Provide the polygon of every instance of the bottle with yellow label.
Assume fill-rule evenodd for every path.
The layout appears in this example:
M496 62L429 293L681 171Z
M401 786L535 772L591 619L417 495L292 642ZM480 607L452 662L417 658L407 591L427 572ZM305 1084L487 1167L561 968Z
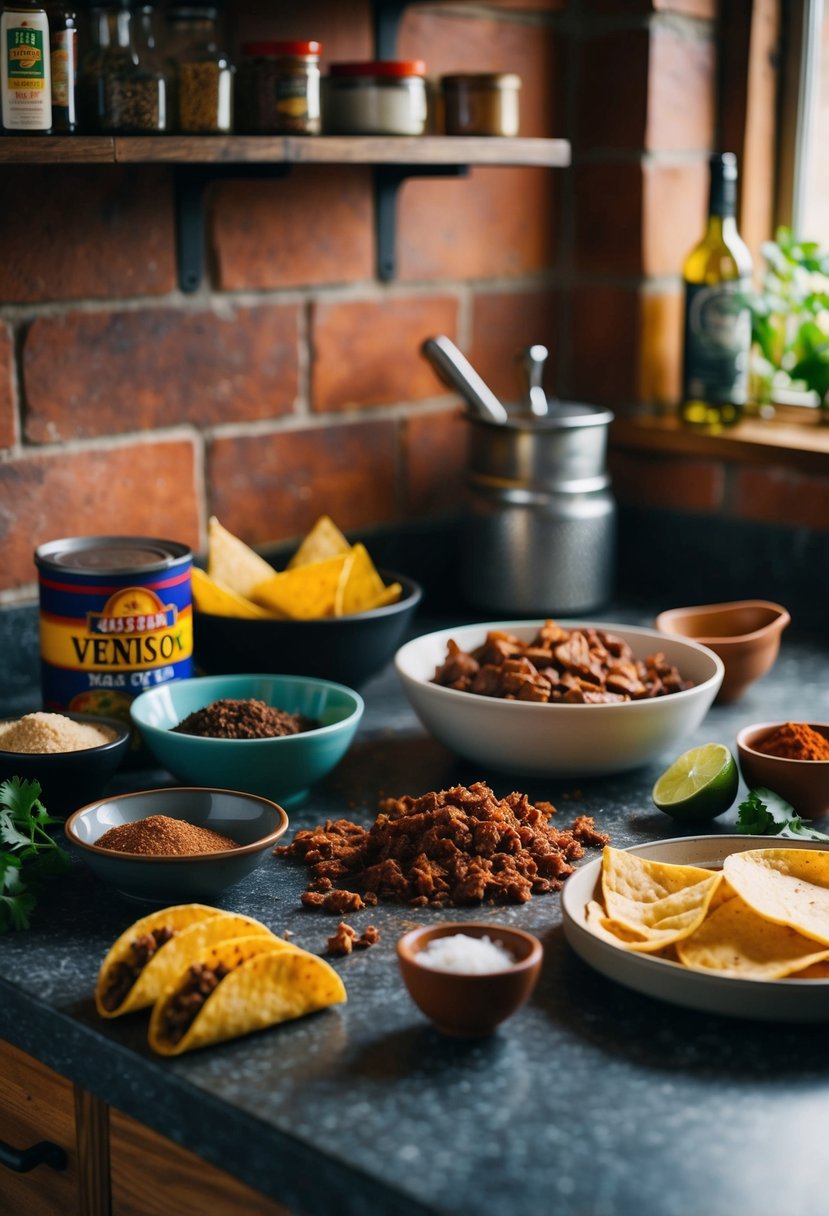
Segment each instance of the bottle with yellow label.
M51 71L49 24L46 10L35 0L12 0L4 6L0 20L0 92L2 96L2 124L4 132L47 133L52 129Z
M704 236L687 257L683 269L685 304L683 395L679 413L686 424L714 429L735 424L741 417L747 399L748 369L751 338L750 296L752 269L752 257L738 231L736 219L737 161L733 152L711 157L709 213Z

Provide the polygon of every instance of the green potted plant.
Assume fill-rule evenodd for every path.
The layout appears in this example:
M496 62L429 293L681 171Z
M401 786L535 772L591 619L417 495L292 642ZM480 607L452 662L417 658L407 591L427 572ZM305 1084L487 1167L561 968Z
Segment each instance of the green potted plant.
M759 406L780 402L780 398L818 407L822 418L829 421L829 253L816 242L798 240L788 228L777 229L775 240L764 243L761 250L765 263L760 289L752 296L752 344L749 393L752 401Z

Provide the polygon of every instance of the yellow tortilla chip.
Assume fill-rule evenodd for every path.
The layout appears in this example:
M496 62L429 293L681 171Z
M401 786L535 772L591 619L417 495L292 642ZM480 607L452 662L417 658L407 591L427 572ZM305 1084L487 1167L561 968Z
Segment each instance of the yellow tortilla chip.
M799 971L791 973L787 978L795 980L829 979L829 960L818 962L806 967Z
M177 993L188 985L189 971L182 974L156 1002L151 1017L148 1035L150 1047L159 1054L170 1056L234 1038L290 1020L347 1000L345 988L338 974L324 959L284 942L258 937L240 937L212 947L201 956L199 963L211 969L221 966L230 969L208 996L181 1038L176 1043L168 1029L168 1011L175 1008Z
M222 526L213 515L208 521L208 552L207 573L212 579L247 599L252 599L251 593L254 587L266 580L274 573L274 568L252 549Z
M253 589L250 596L256 603L266 608L280 612L293 619L313 619L335 615L336 597L340 579L350 554L343 553L335 557L308 565L286 570L273 576Z
M732 854L725 859L724 871L730 885L754 911L769 920L792 928L807 938L829 945L829 850L764 848Z
M100 967L95 994L96 1006L101 1017L114 1017L138 1007L129 1000L135 996L131 990L115 1009L111 1010L104 1006L104 996L112 979L112 968L127 961L134 942L155 930L166 928L171 929L174 935L187 929L191 926L221 915L220 910L207 905L193 903L173 906L153 912L137 920L117 938L107 953Z
M688 937L676 943L677 953L681 962L691 969L743 978L767 980L780 979L829 958L829 949L820 950L815 942L788 926L771 921L760 915L737 895L708 915L700 927Z
M602 864L602 891L607 918L643 939L626 942L626 948L633 951L652 952L688 936L702 923L714 895L722 880L722 872L709 870L699 867L654 862L628 852L605 846Z
M386 587L365 546L358 542L352 548L340 585L335 615L342 616L365 612L397 599L402 589L399 584ZM386 597L397 587L392 599Z
M198 611L212 615L224 616L237 618L264 619L272 618L273 614L212 578L204 570L193 566L191 573L193 603Z
M351 547L345 536L328 516L324 515L319 518L300 544L287 566L289 570L319 562L348 553Z

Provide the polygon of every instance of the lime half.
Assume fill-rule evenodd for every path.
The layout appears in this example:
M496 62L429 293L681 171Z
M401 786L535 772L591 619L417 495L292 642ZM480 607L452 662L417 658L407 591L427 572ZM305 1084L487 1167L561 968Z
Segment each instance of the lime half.
M738 769L730 750L722 744L710 743L686 751L659 777L653 788L652 799L658 809L677 819L698 820L712 819L724 813L733 805L738 789Z

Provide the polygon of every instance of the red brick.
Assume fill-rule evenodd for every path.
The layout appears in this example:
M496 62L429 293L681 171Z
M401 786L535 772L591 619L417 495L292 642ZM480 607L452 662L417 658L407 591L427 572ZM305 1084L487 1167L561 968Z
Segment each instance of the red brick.
M176 286L175 241L170 170L144 166L126 169L116 167L3 166L3 189L0 193L0 300L17 303L164 294Z
M234 306L227 303L220 312L166 308L113 312L80 312L35 319L27 335L23 355L27 405L26 436L31 442L48 442L188 423L205 426L235 421L262 419L291 412L297 390L298 307L291 305Z
M712 512L722 509L725 485L724 467L716 462L659 456L638 456L611 450L608 462L614 493L619 502L624 505L702 512Z
M454 338L457 324L457 301L450 296L415 296L406 297L382 296L370 301L316 302L312 309L312 408L317 411L338 410L430 398L436 395L434 372L419 352L422 341L440 332Z
M216 439L208 450L209 501L212 510L230 530L250 544L262 545L296 538L308 530L320 514L329 514L344 531L393 520L397 505L397 424L387 419L273 434Z
M370 279L374 274L375 262L370 168L294 167L285 178L274 181L233 180L214 187L212 231L218 288L225 290L281 288Z
M642 327L637 402L647 404L672 405L679 400L681 393L683 298L681 290L650 291L643 294L640 304Z
M737 516L745 519L825 530L829 527L829 478L806 475L786 469L764 468L740 468L735 471L734 484L734 511Z
M194 443L185 440L144 442L136 440L107 450L67 451L47 455L40 453L0 463L0 517L4 518L3 561L0 567L0 591L35 583L36 576L32 556L35 546L64 536L111 534L161 536L197 547L199 540L198 470Z
M644 234L643 273L649 276L678 276L688 253L701 237L707 210L709 170L707 156L693 163L667 163L657 160L644 163L644 191L642 228Z
M614 163L607 164L591 164L579 166L573 170L574 212L574 263L577 271L607 275L630 275L643 273L643 169L640 163Z
M16 390L14 375L14 343L12 329L0 321L0 448L9 447L17 440L17 429Z
M639 385L641 322L639 293L634 289L596 284L575 288L570 298L570 349L572 365L568 380L572 382L568 394L580 400L608 404L628 403L636 400Z
M272 0L248 0L243 4L226 4L229 41L239 61L238 48L242 42L254 40L323 38L323 60L327 63L343 60L367 60L373 58L371 26L365 0L314 0L314 4L286 3L273 4Z
M648 83L650 44L648 31L644 29L622 30L593 37L587 36L578 46L579 63L576 68L580 85L577 96L576 143L581 151L598 148L639 150L644 147L648 118Z
M523 136L552 136L561 134L561 124L556 109L556 83L559 75L554 31L538 24L511 20L508 12L500 19L487 19L473 9L467 17L456 9L450 13L435 9L423 11L414 7L407 14L401 29L398 52L402 58L420 58L425 60L429 76L435 79L444 74L456 72L503 71L516 72L521 76L519 133ZM522 0L520 7L527 8L526 1Z
M521 353L532 343L547 345L549 357L545 372L545 387L550 394L557 392L557 362L556 335L558 315L556 297L551 289L534 291L477 293L472 299L472 341L469 353L470 361L492 390L506 402L518 401L523 387L518 362Z
M459 409L437 413L424 412L411 415L404 424L404 459L405 513L408 518L415 519L456 512L463 501L465 489L466 449L466 424Z
M707 38L687 27L658 25L652 34L646 147L651 150L659 149L708 151L715 142L715 120L717 52L713 29Z
M531 168L473 168L468 179L452 179L447 181L415 180L405 182L398 197L398 277L402 280L477 278L522 276L553 265L554 195L554 171Z

